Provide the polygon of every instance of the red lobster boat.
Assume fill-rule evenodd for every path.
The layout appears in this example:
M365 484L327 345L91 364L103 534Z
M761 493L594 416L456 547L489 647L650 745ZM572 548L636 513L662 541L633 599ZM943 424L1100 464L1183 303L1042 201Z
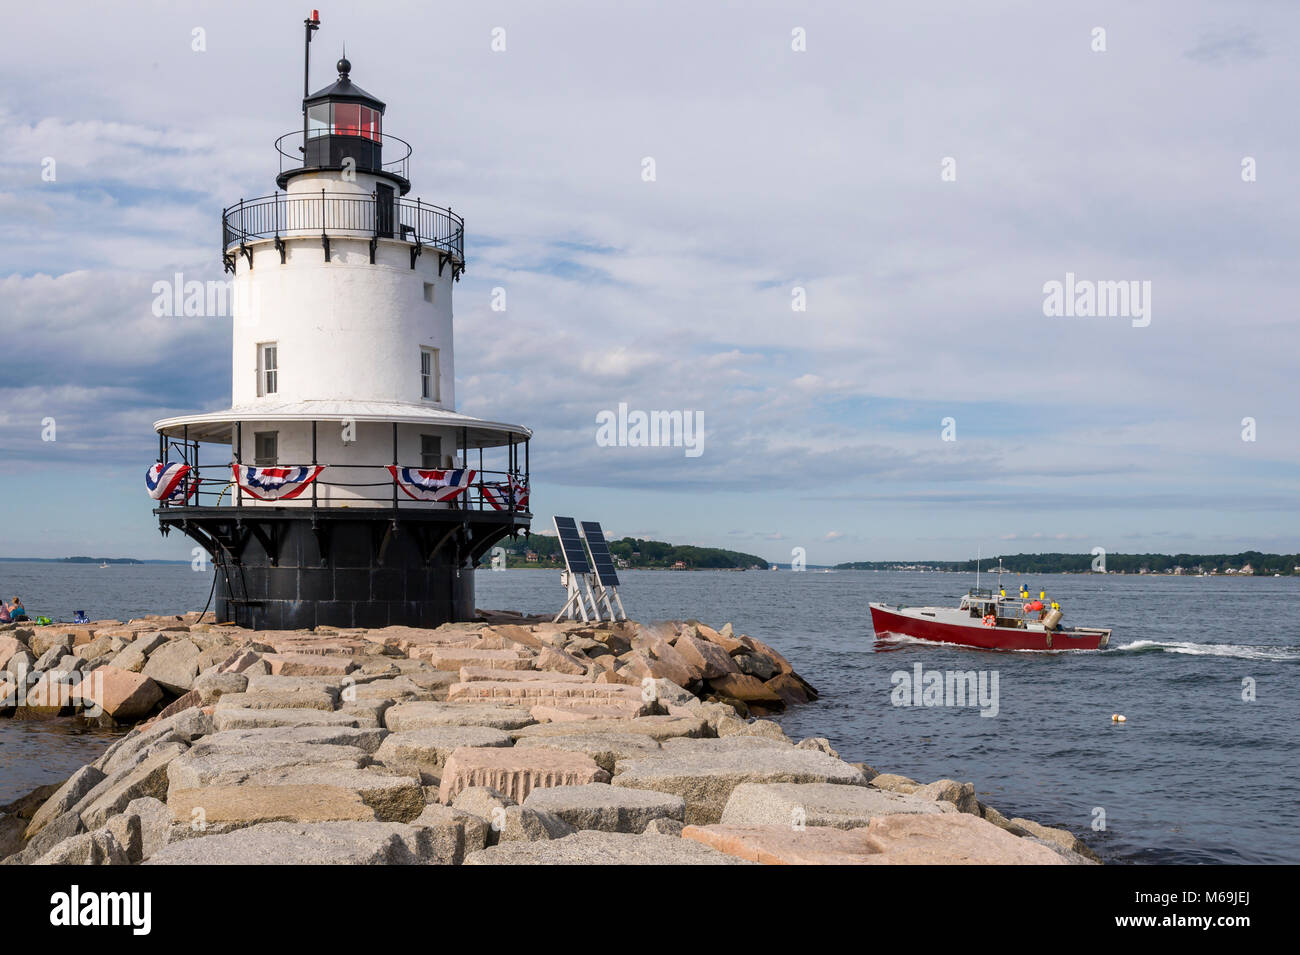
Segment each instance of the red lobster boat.
M890 606L874 602L869 604L873 626L877 636L896 634L924 640L987 649L1016 650L1096 650L1107 647L1111 629L1080 627L1063 628L1060 624L1061 612L1057 606L1044 607L1041 602L1007 597L1003 594L976 588L963 597L958 608Z

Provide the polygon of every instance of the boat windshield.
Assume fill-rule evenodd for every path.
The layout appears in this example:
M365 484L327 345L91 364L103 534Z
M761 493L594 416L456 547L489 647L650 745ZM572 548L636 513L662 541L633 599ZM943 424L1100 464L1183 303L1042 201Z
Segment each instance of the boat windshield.
M1000 598L987 593L973 591L963 597L959 609L965 611L969 611L972 616L982 617L988 614L998 614Z

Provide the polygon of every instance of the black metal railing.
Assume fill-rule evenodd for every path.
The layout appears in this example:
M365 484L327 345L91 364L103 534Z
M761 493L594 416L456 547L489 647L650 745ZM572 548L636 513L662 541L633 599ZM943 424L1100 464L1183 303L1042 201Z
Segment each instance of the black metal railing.
M449 254L458 263L463 263L464 220L450 210L416 200L347 193L331 193L323 190L318 193L290 194L282 193L241 201L223 210L223 256L252 241L309 236L347 236L395 239L436 249Z
M158 506L166 509L189 507L260 507L277 506L328 509L366 507L421 510L436 507L453 510L495 510L527 513L527 508L517 497L516 486L527 486L527 476L519 472L474 469L474 480L459 494L447 502L433 502L414 499L406 494L383 466L351 465L330 465L296 497L288 500L259 500L235 483L231 462L192 465L177 492L185 495L185 501L159 501ZM488 494L495 490L500 507L494 507ZM339 496L330 492L335 489L343 491Z
M364 506L392 508L486 510L526 513L530 472L527 440L506 445L505 469L485 468L484 448L472 446L464 432L457 458L466 464L465 468L416 468L435 471L473 470L473 477L464 490L448 501L427 501L408 496L389 468L398 466L400 459L397 438L397 425L393 425L393 460L382 464L369 462L331 463L318 459L316 422L312 423L311 464L280 464L276 467L322 467L320 474L296 498L262 501L241 487L235 479L234 467L248 465L237 452L202 461L199 443L186 436L176 439L159 435L158 461L163 465L184 464L190 467L177 490L177 499L158 501L161 508L208 507L285 506L328 509ZM234 446L242 446L242 427L236 424ZM470 456L477 449L478 462Z
M190 438L187 425L183 434L174 438L160 433L157 462L165 469L169 464L183 464L189 467L176 491L177 499L158 501L161 508L287 506L331 509L364 506L422 509L489 510L528 515L530 472L529 439L510 433L508 443L497 446L505 451L505 469L485 468L494 458L485 455L485 446L471 443L468 429L461 429L454 459L460 467L429 467L400 464L399 425L392 422L392 458L388 463L360 462L334 463L320 460L318 453L318 421L311 421L310 464L277 464L273 467L319 467L323 470L296 498L262 501L242 488L232 469L249 465L238 450L244 446L242 420L234 423L230 453L203 462L199 442ZM463 491L447 501L425 501L406 494L394 473L397 467L428 471L470 470L475 472ZM344 489L339 496L321 490ZM471 456L476 449L478 461Z
M337 131L331 132L312 130L308 132L308 143L320 143L330 140L345 142L351 141L373 147L366 151L367 155L387 155L377 165L363 159L357 166L357 172L381 171L409 181L409 161L413 148L405 141L386 132L372 136L359 134L353 135ZM280 174L306 168L319 168L310 159L309 150L304 149L303 130L297 130L283 135L276 140L275 147L280 158Z

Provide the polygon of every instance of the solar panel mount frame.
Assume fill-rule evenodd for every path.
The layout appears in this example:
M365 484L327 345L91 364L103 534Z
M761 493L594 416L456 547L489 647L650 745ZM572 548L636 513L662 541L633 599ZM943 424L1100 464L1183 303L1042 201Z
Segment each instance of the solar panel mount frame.
M580 524L581 532L591 556L594 572L592 584L593 594L597 604L597 612L599 620L599 608L603 604L611 621L628 619L619 592L619 578L600 522L584 521ZM617 613L613 606L617 604Z
M608 587L619 587L619 581L613 559L599 522L581 521L580 526L581 534L587 545L593 568L601 585Z
M553 620L558 623L562 618L575 619L579 615L584 622L590 622L588 604L598 621L602 619L596 598L592 591L593 574L583 539L579 535L576 521L570 517L553 516L553 520L566 568L563 579L566 589L566 603ZM582 589L584 584L586 588L585 596Z

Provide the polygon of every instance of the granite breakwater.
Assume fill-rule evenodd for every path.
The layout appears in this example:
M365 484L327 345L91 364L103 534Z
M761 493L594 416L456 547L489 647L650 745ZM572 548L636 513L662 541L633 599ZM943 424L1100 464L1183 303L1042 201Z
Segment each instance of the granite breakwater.
M540 864L967 863L1090 864L1097 859L1074 834L1003 815L978 799L972 783L943 779L926 784L842 759L824 736L792 741L769 716L816 700L816 691L779 651L728 626L715 629L697 621L607 624L561 623L503 613L480 613L478 620L434 629L247 631L192 614L71 625L0 627L0 713L13 718L80 719L133 728L61 784L43 787L0 809L0 851L4 864Z

